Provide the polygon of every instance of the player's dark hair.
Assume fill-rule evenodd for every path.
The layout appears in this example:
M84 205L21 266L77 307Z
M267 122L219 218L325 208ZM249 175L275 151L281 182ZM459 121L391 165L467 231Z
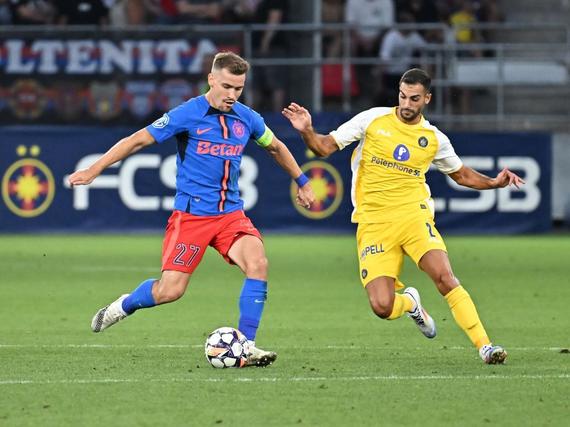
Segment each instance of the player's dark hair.
M400 80L399 85L402 83L411 84L421 84L426 90L426 92L430 92L431 88L431 78L428 73L421 69L417 68L413 68L405 72L402 76Z
M212 67L212 71L216 70L227 69L231 74L238 75L242 75L248 72L250 66L248 62L238 55L232 52L227 51L217 53L214 58Z

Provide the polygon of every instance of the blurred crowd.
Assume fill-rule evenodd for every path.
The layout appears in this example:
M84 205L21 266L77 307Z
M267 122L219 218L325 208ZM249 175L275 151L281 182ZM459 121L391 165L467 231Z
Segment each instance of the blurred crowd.
M0 23L6 25L40 25L44 24L61 25L90 25L113 26L162 24L214 24L259 22L259 12L263 7L262 3L288 3L284 1L268 2L264 0L79 0L75 1L63 0L0 0Z
M398 81L403 72L414 66L421 66L428 69L433 68L429 62L421 63L430 54L424 47L429 44L449 43L459 47L455 55L462 57L477 57L491 54L477 49L460 49L461 44L493 42L494 31L479 31L469 27L471 24L501 22L504 18L497 0L323 0L323 22L332 23L348 23L352 25L350 50L352 56L363 57L375 57L382 60L382 65L373 67L369 66L351 67L351 82L350 92L353 96L361 93L372 94L374 103L378 105L390 105L396 102ZM327 65L323 73L324 94L333 97L342 93L341 65ZM324 38L323 55L327 57L339 57L343 52L341 31L329 31ZM468 113L470 91L464 90L456 96L460 111ZM439 24L430 29L416 31L409 29L416 24Z
M387 104L395 102L397 82L402 72L415 65L422 65L421 60L426 54L424 47L431 43L478 43L492 40L493 32L475 30L468 27L472 23L498 22L503 19L497 0L322 0L322 23L351 23L350 56L380 58L382 65L351 67L350 95L365 94L378 104ZM162 24L246 24L251 23L272 24L299 22L291 16L292 1L282 0L14 0L0 0L0 25L97 25L110 28ZM285 105L290 75L284 66L256 67L256 108L278 111ZM256 58L287 58L296 47L294 32L278 31L271 28L253 33L253 53ZM341 61L337 64L328 63L322 66L323 95L331 99L340 98L343 92ZM323 57L338 58L346 54L341 31L328 30L323 33ZM405 28L397 28L397 24L440 24L438 29L415 31ZM459 56L482 56L489 53L477 50L457 50ZM462 110L468 107L470 93L466 92L461 95Z

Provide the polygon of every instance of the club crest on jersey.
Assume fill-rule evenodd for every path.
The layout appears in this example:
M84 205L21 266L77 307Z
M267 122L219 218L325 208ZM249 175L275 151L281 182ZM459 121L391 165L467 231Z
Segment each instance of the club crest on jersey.
M403 144L399 144L395 149L393 153L393 156L395 160L404 162L410 159L410 153L407 147Z
M156 120L152 123L152 127L159 129L161 129L167 126L168 124L170 119L167 113L164 113L163 116Z
M422 136L418 139L418 145L423 148L427 147L428 143L428 139L426 137Z
M242 122L238 120L235 120L232 125L232 131L235 136L239 138L242 138L245 134L245 128Z

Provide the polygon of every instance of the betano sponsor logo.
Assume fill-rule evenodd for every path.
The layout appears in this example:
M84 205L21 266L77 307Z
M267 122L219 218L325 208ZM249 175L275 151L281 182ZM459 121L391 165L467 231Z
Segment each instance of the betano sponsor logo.
M234 157L239 156L243 153L244 147L243 145L218 144L205 141L199 141L198 143L196 153L203 155L209 154L215 156L229 156Z

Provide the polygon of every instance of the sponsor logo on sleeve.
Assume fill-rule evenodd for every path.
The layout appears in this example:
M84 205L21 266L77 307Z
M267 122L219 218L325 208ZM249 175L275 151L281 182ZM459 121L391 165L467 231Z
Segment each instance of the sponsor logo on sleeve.
M167 113L164 113L163 116L153 122L151 126L158 129L161 129L167 126L170 120L170 118Z

